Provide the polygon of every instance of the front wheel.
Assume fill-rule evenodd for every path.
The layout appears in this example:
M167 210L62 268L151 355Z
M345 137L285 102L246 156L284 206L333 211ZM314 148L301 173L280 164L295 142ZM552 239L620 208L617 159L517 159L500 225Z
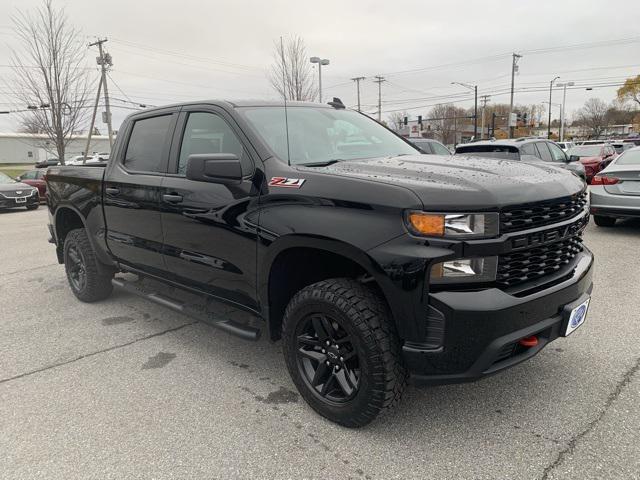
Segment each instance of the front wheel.
M604 227L613 227L616 222L616 218L597 215L594 215L594 221L597 226Z
M346 427L359 427L368 424L382 411L396 404L399 400L405 387L408 375L402 360L399 341L388 307L378 292L355 280L342 278L322 281L304 288L293 297L286 310L283 325L284 354L289 372L299 392L311 407L321 415Z
M94 302L109 297L113 288L111 281L113 275L101 274L98 267L98 261L84 229L76 229L69 232L65 238L63 252L65 269L70 287L77 298L84 302Z

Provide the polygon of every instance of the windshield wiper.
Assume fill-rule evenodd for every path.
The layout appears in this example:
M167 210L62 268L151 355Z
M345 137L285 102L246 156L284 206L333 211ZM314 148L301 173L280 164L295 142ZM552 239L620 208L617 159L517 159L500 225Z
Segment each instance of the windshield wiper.
M343 161L343 159L332 159L327 161L321 162L303 163L298 165L308 167L323 167L331 165L341 161Z

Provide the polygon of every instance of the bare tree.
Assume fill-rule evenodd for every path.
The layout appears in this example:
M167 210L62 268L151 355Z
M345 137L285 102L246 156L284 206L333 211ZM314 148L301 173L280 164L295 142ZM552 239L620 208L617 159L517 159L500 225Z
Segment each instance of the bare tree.
M21 133L38 134L42 133L40 130L40 125L37 120L33 115L30 115L20 118L20 124L17 130Z
M431 109L427 120L442 142L446 144L456 144L456 133L462 125L471 121L467 118L467 114L464 109L456 107L450 103L438 104Z
M600 135L607 123L607 119L608 107L606 103L600 99L596 98L590 98L585 103L583 107L577 112L576 119L579 124L588 128L591 132L591 136L596 137Z
M285 40L282 48L279 40L274 43L274 62L268 76L270 82L273 88L284 98L288 100L311 101L316 97L317 90L315 86L313 75L313 71L307 55L305 43L302 38L295 36Z
M88 96L90 87L85 66L85 48L82 43L79 31L69 24L64 10L55 10L52 0L44 0L42 6L33 12L19 12L13 19L17 36L21 44L21 48L12 50L12 67L15 76L12 91L18 102L27 106L38 107L23 114L22 125L29 125L29 129L44 133L53 145L59 159L63 164L66 147L86 118Z
M404 118L409 116L405 110L401 112L394 112L389 115L388 119L390 124L393 129L397 130L401 129L404 125Z

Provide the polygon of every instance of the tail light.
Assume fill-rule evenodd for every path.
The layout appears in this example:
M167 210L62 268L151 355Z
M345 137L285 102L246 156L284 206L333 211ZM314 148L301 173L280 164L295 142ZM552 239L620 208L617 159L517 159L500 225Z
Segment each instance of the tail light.
M596 175L592 180L591 185L613 185L619 183L619 179L615 177L604 176L600 175Z

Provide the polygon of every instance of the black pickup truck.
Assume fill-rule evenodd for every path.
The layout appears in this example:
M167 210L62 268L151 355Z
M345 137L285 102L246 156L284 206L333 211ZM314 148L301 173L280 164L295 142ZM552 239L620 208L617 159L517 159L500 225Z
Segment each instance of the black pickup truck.
M262 330L272 340L282 339L286 365L299 392L319 414L348 427L362 426L398 401L409 378L418 383L449 383L476 380L531 358L550 342L575 330L584 320L592 287L592 255L582 242L582 232L589 219L586 186L577 176L548 165L459 156L423 156L415 147L379 123L334 101L330 104L209 101L141 111L128 117L121 127L107 166L53 166L47 174L50 233L74 294L87 303L107 298L115 285L248 339L257 339ZM198 295L206 309L149 287L158 281Z

